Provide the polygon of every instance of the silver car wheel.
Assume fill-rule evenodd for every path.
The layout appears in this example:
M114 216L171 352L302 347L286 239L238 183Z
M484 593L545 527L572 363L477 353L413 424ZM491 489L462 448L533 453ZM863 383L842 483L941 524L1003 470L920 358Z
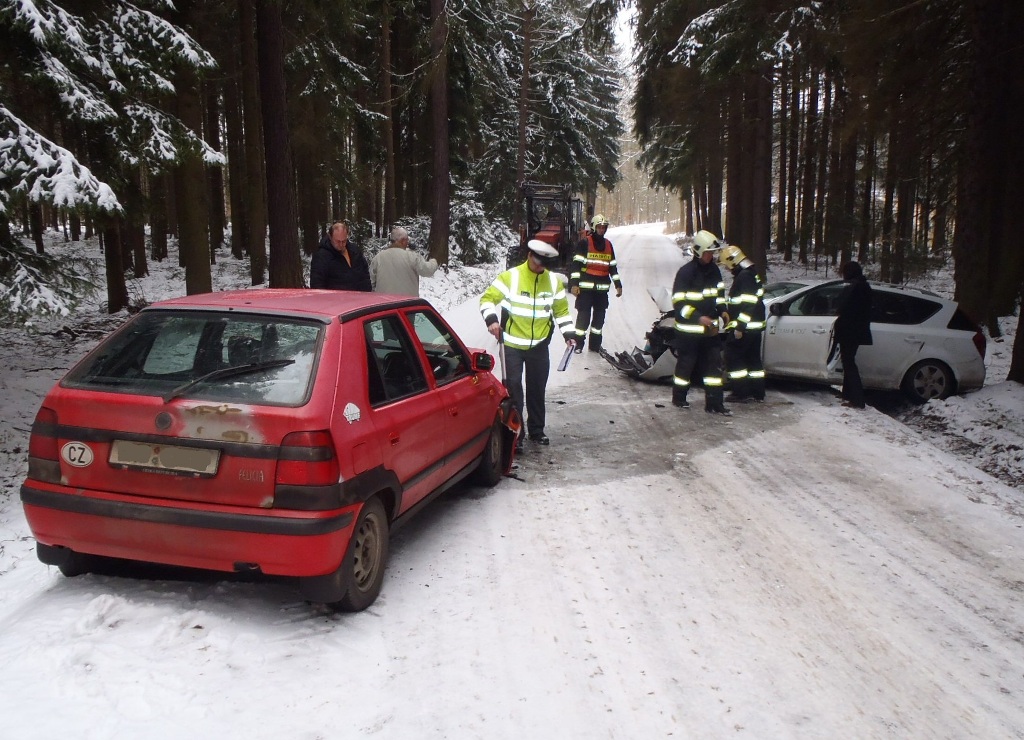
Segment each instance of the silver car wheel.
M954 383L952 372L944 363L930 360L919 362L909 369L902 385L902 390L913 400L920 403L935 399L943 399L952 394Z

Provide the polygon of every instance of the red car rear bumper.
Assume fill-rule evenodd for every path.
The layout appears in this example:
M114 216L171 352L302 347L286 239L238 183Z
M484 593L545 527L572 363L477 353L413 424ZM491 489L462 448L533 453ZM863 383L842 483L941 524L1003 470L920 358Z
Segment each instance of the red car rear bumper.
M337 569L348 545L358 506L328 511L258 510L223 507L196 508L194 502L154 502L129 496L71 489L35 481L21 487L21 495L28 524L38 542L87 554L228 572L259 570L268 575L297 576L324 575Z

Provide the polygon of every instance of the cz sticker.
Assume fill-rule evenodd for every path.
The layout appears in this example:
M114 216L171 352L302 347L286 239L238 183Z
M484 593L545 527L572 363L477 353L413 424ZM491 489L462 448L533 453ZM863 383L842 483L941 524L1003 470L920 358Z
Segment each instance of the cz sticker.
M76 467L86 467L92 464L94 459L94 455L90 447L83 443L79 442L68 442L61 449L61 458L70 465Z

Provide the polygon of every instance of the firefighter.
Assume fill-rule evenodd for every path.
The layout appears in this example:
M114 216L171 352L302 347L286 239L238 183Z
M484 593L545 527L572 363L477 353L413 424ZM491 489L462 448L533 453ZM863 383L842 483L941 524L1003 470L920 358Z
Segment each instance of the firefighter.
M691 383L691 376L697 371L702 372L705 395L705 410L709 413L731 415L724 405L721 357L721 339L718 335L719 318L727 318L725 291L721 273L715 261L715 255L722 247L720 240L709 231L701 230L694 237L692 250L693 258L678 269L674 280L672 301L675 317L677 359L675 368L672 400L674 407L689 408L687 396Z
M597 352L601 348L603 326L609 302L609 291L614 283L617 297L622 296L622 287L612 242L605 237L609 223L607 218L599 214L592 219L593 231L578 242L573 261L573 268L569 282L569 290L576 298L575 304L577 312L575 353L582 353L589 327L590 336L587 349Z
M728 296L728 310L731 317L725 328L726 335L725 356L726 378L731 390L728 400L741 402L752 401L763 401L765 397L765 374L763 368L761 353L762 336L765 325L765 309L763 301L763 279L757 273L756 267L737 246L730 245L725 247L719 254L719 264L732 272L733 279Z
M529 439L541 445L547 445L551 442L545 434L545 390L550 368L549 348L553 327L557 326L569 347L573 345L575 337L564 284L546 268L545 260L558 258L558 250L539 239L527 242L528 256L525 262L498 275L480 298L481 313L489 331L504 346L503 359L507 386L514 404L524 418ZM517 441L517 451L522 451L522 438ZM525 415L523 377L525 369Z

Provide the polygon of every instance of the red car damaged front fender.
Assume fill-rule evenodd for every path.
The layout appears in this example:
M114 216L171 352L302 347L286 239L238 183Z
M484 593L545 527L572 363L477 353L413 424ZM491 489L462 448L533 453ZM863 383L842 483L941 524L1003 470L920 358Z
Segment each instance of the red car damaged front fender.
M509 397L502 401L499 411L499 417L505 429L503 451L503 473L507 475L510 471L514 460L516 441L519 435L523 433L521 416Z

